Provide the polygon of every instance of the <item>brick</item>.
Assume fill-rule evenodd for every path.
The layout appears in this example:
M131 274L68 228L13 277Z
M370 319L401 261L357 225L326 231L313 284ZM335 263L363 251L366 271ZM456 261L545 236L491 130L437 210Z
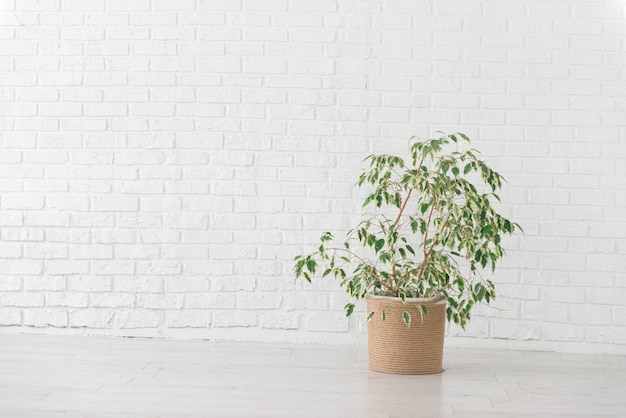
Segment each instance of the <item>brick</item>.
M238 28L228 27L210 27L208 28L200 28L197 32L197 36L199 40L220 41L240 41L242 38L242 30Z
M114 323L115 311L104 309L90 309L86 310L75 310L69 311L69 326L73 328L81 327L82 328L101 329L112 328Z
M2 236L4 241L18 241L35 242L39 242L44 240L44 234L42 229L26 229L22 228L18 230L10 229L4 230Z
M575 342L584 340L584 329L580 327L574 325L564 324L555 324L549 323L544 325L544 329L543 332L547 340L554 341L571 341Z
M285 73L287 69L287 59L278 59L274 57L254 57L252 58L243 58L243 67L246 73L259 73L263 74L272 73L276 74Z
M106 246L100 245L98 246L74 246L70 247L70 253L69 251L70 258L79 260L82 259L87 259L91 260L96 259L113 259L113 250L111 246Z
M136 0L131 3L124 0L108 0L107 6L110 10L117 11L130 11L145 10L149 10L150 6L150 0Z
M83 293L73 292L52 292L46 294L45 300L48 307L65 307L82 308L87 307L89 303L89 299L87 295Z
M315 2L311 2L304 0L292 0L290 3L291 10L299 12L335 12L337 9L337 5L336 1L332 0L320 0Z
M101 308L103 307L108 308L118 308L133 307L135 300L135 296L131 294L121 293L99 293L90 296L90 307Z
M88 273L89 269L89 262L83 262L69 261L65 260L63 261L47 261L45 267L45 272L49 274L62 275L71 275Z
M284 295L284 308L288 311L310 310L321 311L325 311L329 309L329 298L327 294L316 292L297 292L299 293L291 292ZM342 301L340 309L348 302Z
M248 27L243 34L243 38L247 41L257 41L280 42L287 42L289 34L287 30L280 28L274 28Z
M539 340L543 333L541 322L535 322L503 319L499 319L493 322L491 336L497 338L501 338L514 339L523 341L528 340Z
M4 209L18 209L16 210L25 209L42 209L44 205L44 196L40 195L30 195L26 194L20 195L6 195L6 194L2 196L1 204Z
M18 2L18 10L31 11L55 11L59 10L60 0L26 0Z
M175 292L205 292L209 290L209 282L207 278L201 277L187 277L182 278L178 277L174 278L165 278L165 289L168 293Z
M0 310L0 326L18 326L22 324L21 310L12 308L8 308L2 307Z
M13 276L5 276L1 282L0 280L0 290L5 291L16 291L21 290L22 286L22 279L21 277Z
M183 308L184 300L184 295L175 295L167 294L165 295L141 295L137 297L137 305L139 308L156 309L162 310L165 309L179 309Z
M55 226L57 227L66 226L66 227L70 225L70 214L59 214L37 213L29 213L25 215L25 219L24 223L28 226Z
M130 22L132 26L144 26L148 25L157 26L167 25L169 26L176 25L176 14L166 11L151 11L144 13L133 13L131 16Z
M67 327L68 323L68 315L65 310L51 309L29 309L24 312L24 316L23 325L28 326L41 328L44 327Z
M288 7L288 0L265 0L261 2L254 0L244 0L244 10L249 11L268 11L272 12L287 11Z
M214 25L223 25L225 22L225 15L221 13L211 12L199 12L179 12L178 16L180 24L185 25L199 25L203 26ZM236 23L238 18L242 15L234 14L229 16L229 18L232 23ZM255 14L250 16L251 19L258 19L259 15ZM224 5L224 12L229 5ZM235 4L237 2L232 0L231 4ZM265 16L261 15L262 19Z
M28 247L26 251L26 256L31 259L62 259L67 258L68 254L67 246L55 245L41 245L34 247Z
M188 55L197 56L202 55L204 56L213 55L217 56L224 55L225 51L225 43L221 43L210 40L202 40L204 41L184 42L179 42L179 55ZM189 84L189 82L185 83L181 82L186 79L190 80L194 78L187 76L180 76L180 84ZM214 77L212 84L220 84L220 77ZM202 78L207 78L206 76Z
M232 274L233 268L232 263L228 262L220 261L188 261L184 263L184 270L187 274L192 275L215 275L219 276Z
M3 244L5 245L0 246L0 258L20 258L22 254L21 247L17 245L9 245Z
M104 11L105 1L103 0L91 0L88 2L84 2L80 0L63 0L63 10L70 11Z
M610 306L590 305L574 305L569 307L569 320L572 325L610 325L612 322L612 314Z
M137 211L139 206L139 201L137 197L125 196L117 195L119 196L105 196L95 197L92 202L94 210L99 212L104 211Z
M229 328L234 327L253 327L257 325L258 321L256 312L250 311L226 311L222 312L215 312L213 315L213 322L215 327L221 328L225 327Z
M186 10L194 10L196 6L196 0L181 0L174 3L170 1L166 0L152 0L152 7L156 10L173 10L177 11Z
M215 294L207 293L192 293L186 295L184 304L186 308L195 309L234 309L236 304L235 299L235 295L219 293Z
M73 226L83 227L88 226L96 226L101 227L114 225L114 220L113 215L107 214L98 214L90 213L88 214L72 214L71 222Z
M242 293L237 296L237 308L245 310L260 310L277 309L281 305L282 299L281 295L269 293Z
M346 333L349 329L349 324L348 320L343 313L335 313L330 312L326 313L316 313L307 315L306 320L306 331L317 332Z
M108 13L106 14L89 14L85 15L85 22L90 25L101 26L119 26L128 25L129 19L128 14L116 13ZM141 7L139 2L133 2L133 4L137 3L138 7Z
M9 275L16 274L41 274L43 271L43 262L39 261L29 260L19 260L10 259L6 260L2 260L0 264L0 273Z
M75 131L102 131L106 130L107 126L107 121L102 119L65 119L61 121L61 125L64 130Z
M138 294L157 293L161 293L164 291L163 282L163 278L159 277L122 276L117 276L113 280L115 291L120 292L128 292Z
M166 231L162 230L139 230L137 236L137 241L141 243L177 243L181 242L181 233L177 231ZM137 225L136 217L135 216L135 221L128 223ZM155 218L157 220L160 218L156 215ZM146 218L144 217L139 219Z
M166 322L168 327L177 328L209 328L212 324L211 310L205 310L183 311L175 310L177 311L166 311Z
M533 302L529 301L523 304L521 316L526 320L541 321L549 317L551 322L559 323L563 324L568 322L568 307L564 304L560 304L540 302ZM554 326L558 324L550 324Z
M295 313L263 313L261 316L261 327L265 329L295 330L298 330L300 327L300 323L302 315Z
M107 229L101 230L94 231L93 236L93 241L96 243L133 243L136 239L136 235L134 231L130 230L124 230Z
M97 275L112 275L129 274L133 274L135 266L132 262L111 261L107 262L92 262L92 272ZM102 278L101 281L103 283L107 281L107 278Z
M497 0L490 0L484 3L484 14L488 16L504 16L508 17L519 16L524 16L525 12L524 3L517 3L501 2Z
M22 40L16 41L14 40L10 41L0 40L0 56L18 56L37 55L37 42L35 41ZM19 86L22 85L26 86L33 85L33 77L30 75L23 75L25 76L20 76L8 78L2 77L3 83L7 85L15 85Z
M8 293L0 293L0 301L3 307L40 307L44 306L44 298L43 294L35 292L10 292Z
M160 275L174 275L182 273L182 265L180 262L172 261L153 261L149 262L137 262L137 274Z

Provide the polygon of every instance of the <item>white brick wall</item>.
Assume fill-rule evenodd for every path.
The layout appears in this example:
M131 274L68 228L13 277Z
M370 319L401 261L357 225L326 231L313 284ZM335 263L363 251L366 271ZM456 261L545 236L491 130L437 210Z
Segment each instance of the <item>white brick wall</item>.
M352 343L365 341L363 320L342 316L345 298L332 281L320 281L311 287L292 281L291 257L313 247L322 229L345 230L360 206L353 184L368 152L402 152L408 136L460 130L474 138L488 160L508 178L501 209L523 225L527 235L510 238L508 255L494 278L501 292L494 308L480 308L467 334L448 340L457 344L500 344L580 351L626 351L626 181L626 7L622 1L586 1L261 0L0 0L0 332L42 332Z

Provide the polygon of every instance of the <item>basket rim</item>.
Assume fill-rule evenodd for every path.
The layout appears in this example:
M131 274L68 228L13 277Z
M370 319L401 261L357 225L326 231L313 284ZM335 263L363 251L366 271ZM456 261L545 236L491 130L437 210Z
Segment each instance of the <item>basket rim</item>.
M405 298L403 302L418 303L446 303L446 298L442 295L437 295L437 296L425 298ZM383 300L402 301L400 297L391 296L375 295L367 293L366 298L374 299Z

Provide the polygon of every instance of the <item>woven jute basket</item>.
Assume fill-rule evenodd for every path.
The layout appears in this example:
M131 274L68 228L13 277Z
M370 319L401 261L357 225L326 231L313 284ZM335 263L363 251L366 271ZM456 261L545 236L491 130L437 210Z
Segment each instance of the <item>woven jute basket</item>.
M442 366L446 311L446 301L444 297L406 299L405 304L398 298L367 295L366 299L368 312L377 312L368 323L368 346L369 366L371 370L387 373L400 374L430 374L444 371ZM402 318L403 311L408 311L411 315L411 323L408 327ZM422 305L426 307L428 313L422 315L416 305ZM385 310L386 316L385 321L382 320L381 311Z

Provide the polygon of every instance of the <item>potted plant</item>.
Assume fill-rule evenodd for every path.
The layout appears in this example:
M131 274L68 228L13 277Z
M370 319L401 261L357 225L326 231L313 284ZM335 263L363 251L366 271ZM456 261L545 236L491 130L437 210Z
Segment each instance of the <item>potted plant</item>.
M464 134L459 133L426 140L410 139L410 161L392 155L372 155L366 158L370 167L360 175L357 185L370 187L363 203L364 212L356 225L339 244L330 232L323 233L317 252L295 257L294 274L311 282L313 275L319 272L324 276L333 276L340 281L341 287L356 300L367 299L369 366L372 370L402 374L424 374L442 371L443 344L446 319L465 329L475 303L490 303L496 296L494 282L481 276L485 269L495 270L496 262L503 256L502 235L512 233L521 227L497 213L492 204L504 179L479 158L480 153L476 149L458 150L469 138ZM348 316L353 313L356 304L348 303L345 308Z

